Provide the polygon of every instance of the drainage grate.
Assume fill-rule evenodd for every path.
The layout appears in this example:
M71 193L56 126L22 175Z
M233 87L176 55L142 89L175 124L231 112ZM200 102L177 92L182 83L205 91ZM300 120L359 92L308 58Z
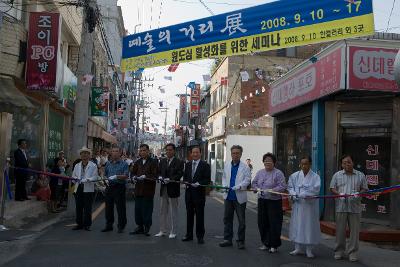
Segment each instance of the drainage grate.
M173 254L167 256L167 262L172 265L183 266L205 266L210 264L214 261L209 257L204 256L200 256L184 254Z

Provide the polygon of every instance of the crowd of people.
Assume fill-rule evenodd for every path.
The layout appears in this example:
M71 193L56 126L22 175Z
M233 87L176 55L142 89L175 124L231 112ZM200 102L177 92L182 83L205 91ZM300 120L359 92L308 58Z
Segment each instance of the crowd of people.
M102 232L114 231L114 206L117 211L117 233L123 233L127 224L126 207L126 183L134 183L136 228L128 234L150 236L153 215L154 199L157 181L161 183L160 192L159 230L155 237L167 236L171 239L176 239L179 227L178 217L181 186L185 185L186 231L181 241L190 242L196 237L199 244L204 244L205 226L204 222L207 185L211 184L211 169L209 164L201 159L201 148L197 146L191 148L188 160L184 161L178 158L175 153L176 148L174 144L166 144L165 149L166 156L159 159L151 157L149 145L141 144L139 151L139 159L132 159L116 146L111 148L110 155L104 149L92 155L91 150L85 147L79 151L80 159L74 162L72 170L76 208L76 225L73 229L90 231L92 222L91 216L96 182L100 180L105 181L105 210L106 224ZM233 246L233 222L235 212L238 220L238 227L236 240L238 249L245 249L246 225L246 207L249 191L253 191L258 197L258 226L261 244L259 249L275 254L281 245L281 235L283 219L282 199L288 192L292 205L289 233L289 239L294 243L294 250L289 253L293 255L305 255L309 258L314 258L313 248L320 243L321 237L319 218L319 200L321 180L318 174L311 170L313 160L308 156L301 157L299 170L286 179L282 171L276 167L277 159L273 153L266 153L262 158L264 168L256 172L253 179L250 160L242 161L243 147L236 145L231 148L231 162L226 162L222 178L222 187L227 189L223 194L224 202L224 239L218 246L223 247ZM369 190L364 174L354 169L352 155L344 155L341 160L342 169L333 175L330 187L331 194L339 196L336 200L336 245L334 258L338 260L348 253L350 261L357 261L361 207L361 199L358 194ZM42 199L49 198L52 203L59 203L60 197L58 187L63 193L64 181L55 177L46 183L44 176L39 176L38 183L37 197ZM52 172L58 174L65 174L67 163L62 154L55 160ZM27 159L24 152L24 142L19 143L20 147L15 156ZM350 241L346 250L346 225L350 232ZM24 192L19 192L18 199L27 197ZM194 224L197 228L194 234ZM54 209L56 204L51 204Z

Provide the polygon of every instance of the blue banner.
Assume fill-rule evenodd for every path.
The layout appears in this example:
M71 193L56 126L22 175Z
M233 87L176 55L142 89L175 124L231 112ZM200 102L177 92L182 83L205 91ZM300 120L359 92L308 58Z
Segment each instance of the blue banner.
M158 66L213 57L250 53L306 44L347 38L353 36L359 36L372 34L374 30L372 0L322 0L318 1L306 0L283 0L206 18L136 34L125 37L123 41L123 69ZM293 35L292 40L283 40L291 36L284 37L286 31L291 34L298 33L291 30L300 28L300 34ZM329 27L336 24L338 26L334 35ZM308 31L311 25L320 25L312 28L314 31L310 36ZM255 41L247 38L247 37L266 37ZM238 40L237 44L225 43L229 40ZM358 20L347 20L355 17L362 18ZM137 62L132 61L128 62L127 59L138 59ZM272 33L283 33L280 35L268 35ZM190 51L182 49L195 47ZM320 33L325 30L329 30L329 33ZM215 44L208 47L204 44ZM333 24L325 24L330 22L336 22ZM304 37L301 30L303 29Z

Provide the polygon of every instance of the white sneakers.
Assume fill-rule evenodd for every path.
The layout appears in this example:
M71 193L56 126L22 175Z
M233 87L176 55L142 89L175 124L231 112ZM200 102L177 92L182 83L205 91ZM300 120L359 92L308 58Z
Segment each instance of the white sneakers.
M167 233L160 231L159 233L154 236L156 237L160 237L167 236ZM169 234L169 239L175 239L177 235L172 233Z
M289 254L293 256L300 255L304 255L304 252L300 250L296 249L295 250L289 253Z
M169 234L169 239L175 239L177 235L172 233Z
M160 237L168 235L167 234L161 231L159 233L154 236L156 237Z
M269 253L274 253L278 252L278 249L276 248L270 248L269 251Z
M260 250L264 251L268 249L265 245L261 245L263 246L259 247L259 251Z

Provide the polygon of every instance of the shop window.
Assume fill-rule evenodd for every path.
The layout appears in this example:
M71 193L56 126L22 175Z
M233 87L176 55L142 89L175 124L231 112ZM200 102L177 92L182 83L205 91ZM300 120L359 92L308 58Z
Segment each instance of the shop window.
M217 184L221 184L222 180L222 177L224 169L224 145L222 141L218 141L220 142L217 142L216 161L216 175L215 180Z
M277 168L281 169L284 173L287 178L293 173L299 170L300 157L307 155L311 155L312 149L312 131L311 118L304 120L301 122L293 122L283 125L278 126L277 158L278 160L277 164Z

